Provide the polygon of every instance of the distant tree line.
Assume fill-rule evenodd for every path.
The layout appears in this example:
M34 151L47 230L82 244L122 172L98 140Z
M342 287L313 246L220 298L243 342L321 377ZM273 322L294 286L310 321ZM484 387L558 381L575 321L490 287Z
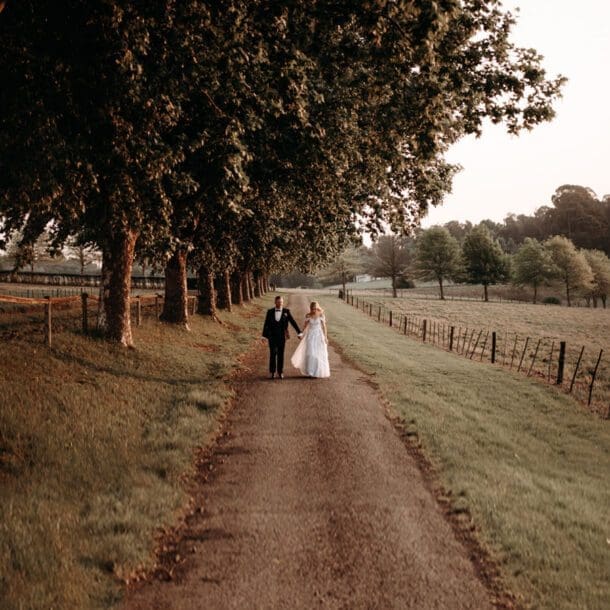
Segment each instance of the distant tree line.
M543 241L555 235L564 236L573 242L577 248L600 250L610 256L610 195L606 195L600 199L591 188L575 185L563 185L557 189L551 199L552 204L539 207L532 215L510 214L505 217L504 221L499 223L489 220L482 221L494 238L498 240L506 253L514 254L527 237ZM461 243L474 226L469 222L463 223L452 221L444 225L455 238Z
M610 259L603 250L579 248L567 237L555 235L542 241L527 236L513 254L504 251L500 240L492 234L485 221L476 226L461 225L465 230L456 238L448 229L455 224L433 227L417 232L415 237L383 236L370 248L351 249L344 253L318 275L321 280L342 282L344 292L347 284L356 274L369 273L375 277L390 278L394 297L397 297L397 288L407 285L413 279L438 282L440 300L445 298L444 289L447 283L467 283L483 286L484 301L489 301L488 286L512 282L514 285L531 287L533 291L533 302L537 303L539 287L557 285L563 286L567 305L571 306L574 296L581 296L596 308L600 302L605 309L610 288Z
M165 269L164 321L187 327L186 273L190 268L199 278L199 313L215 315L216 304L229 307L265 290L270 273L298 269L305 272L337 256L365 230L374 235L387 225L398 233L411 231L429 206L442 202L456 168L445 161L446 149L466 134L479 133L485 118L504 123L512 134L551 118L563 78L548 79L534 50L513 46L509 36L514 19L493 0L434 2L415 0L410 3L290 0L202 0L131 2L113 0L7 1L0 17L0 230L5 241L18 233L23 263L29 263L28 249L46 229L56 252L70 240L102 252L100 330L111 340L131 346L129 278L136 260Z

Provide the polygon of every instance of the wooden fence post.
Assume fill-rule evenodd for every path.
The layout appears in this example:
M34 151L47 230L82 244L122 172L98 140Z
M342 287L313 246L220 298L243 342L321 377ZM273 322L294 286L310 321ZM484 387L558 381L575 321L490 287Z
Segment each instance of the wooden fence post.
M491 357L491 364L495 364L496 360L497 338L497 336L496 331L492 331L492 336Z
M549 358L547 382L550 383L552 361L554 349L554 339L552 342Z
M593 387L600 362L602 358L603 353L603 349L601 349L598 357L596 365L592 374L592 377L589 389L588 400L588 405L590 406L592 398L592 393Z
M563 381L565 361L566 343L565 341L561 341L560 343L558 364L558 368L556 382L557 385L562 385Z
M372 317L372 310L373 306L371 302L369 305L369 316Z
M137 294L136 299L136 326L141 326L141 296Z
M88 334L88 302L87 304L88 297L88 293L81 293L82 313L82 331L84 335Z
M586 347L582 346L581 352L580 352L574 372L571 381L569 389L569 393L573 392L572 391L580 364L585 348Z
M527 337L526 340L523 352L522 353L517 371L517 372L521 372L520 371L523 361L528 345L529 341L529 337Z
M45 341L50 348L52 345L52 304L51 297L47 296L45 298L47 302L45 304Z
M451 326L450 328L449 339L449 351L453 351L453 344L454 338L455 326Z
M531 375L537 356L539 348L541 342L540 338L535 349L534 355L527 375L528 377Z
M393 313L391 309L389 312L389 326L392 327L393 325Z
M424 344L426 342L427 326L427 321L425 318L423 321L423 340Z
M379 306L378 309L378 322L382 321L381 320L381 306Z
M482 334L482 329L480 330L474 345L470 354L470 358L471 360L476 350L476 348L478 345L480 338ZM468 356L468 353L465 355Z

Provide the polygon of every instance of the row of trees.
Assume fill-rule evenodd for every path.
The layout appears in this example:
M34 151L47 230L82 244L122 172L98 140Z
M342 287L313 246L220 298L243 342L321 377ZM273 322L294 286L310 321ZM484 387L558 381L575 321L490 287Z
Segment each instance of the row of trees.
M444 286L447 281L483 285L484 299L488 301L488 286L509 282L522 286L531 286L533 290L533 302L537 303L538 289L542 286L560 282L564 287L569 307L575 294L583 296L597 306L598 300L606 307L607 296L610 292L610 258L601 250L578 249L572 241L562 236L554 236L543 242L527 237L514 255L507 254L485 225L481 224L466 234L460 244L446 227L436 226L418 233L416 237L383 236L369 249L365 248L349 250L323 271L320 277L340 280L343 284L357 274L367 272L376 277L391 278L394 297L401 279L416 278L438 282L440 299L444 299Z
M610 259L603 251L579 249L568 238L556 235L541 243L534 238L527 238L512 257L504 252L498 240L494 239L485 225L479 225L466 236L461 246L445 227L433 227L421 233L416 242L416 262L415 269L418 276L424 279L433 279L439 282L440 298L444 299L442 282L446 279L484 285L484 301L488 301L488 285L510 281L521 286L527 285L533 287L533 302L537 303L538 288L558 281L564 285L567 303L570 307L573 295L578 294L590 299L596 307L599 298L606 307L606 299L610 291Z
M412 230L428 207L441 202L456 169L443 159L448 147L466 134L479 133L484 119L505 123L512 134L551 118L563 78L548 79L534 50L515 47L509 39L513 18L493 0L387 2L226 0L151 0L147 2L65 0L51 3L9 0L0 15L0 107L0 220L4 241L19 232L23 254L46 229L57 251L69 240L101 250L103 283L100 322L106 337L130 346L129 289L133 260L149 260L165 269L166 291L163 319L187 326L186 274L189 267L198 273L200 287L199 312L214 314L215 287L220 288L225 305L263 288L270 272L298 268L306 271L337 255L365 229L375 236L386 225L398 232Z

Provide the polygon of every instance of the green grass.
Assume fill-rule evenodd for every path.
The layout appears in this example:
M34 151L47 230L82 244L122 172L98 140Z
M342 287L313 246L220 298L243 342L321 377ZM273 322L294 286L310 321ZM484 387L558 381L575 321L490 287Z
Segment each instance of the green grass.
M210 441L218 425L218 418L231 392L224 381L234 368L238 354L247 351L261 324L260 304L238 308L234 314L220 314L229 324L222 326L195 316L189 333L145 319L143 326L135 330L136 350L125 350L68 330L55 335L52 350L42 345L39 333L17 335L12 341L4 341L0 358L0 606L3 610L108 608L121 596L117 580L151 563L155 532L164 524L173 524L188 502L182 475L191 468L194 450Z
M508 586L532 607L553 609L606 609L610 595L610 485L610 430L608 423L589 414L568 397L538 383L491 366L479 364L407 338L335 299L319 297L328 317L329 335L359 367L373 375L387 400L422 441L423 449L437 468L441 481L452 493L457 508L468 508L480 530L481 541L499 563Z
M469 337L472 329L498 332L498 354L508 351L508 363L517 338L515 359L517 363L525 345L525 338L529 337L529 348L524 362L528 368L539 338L540 346L533 370L543 377L548 374L548 359L553 352L551 376L556 374L559 341L567 341L565 381L569 385L582 345L585 350L578 372L574 391L579 399L586 402L588 395L588 387L600 350L604 350L594 389L595 408L601 413L607 413L610 402L610 309L573 308L515 303L494 303L433 300L412 294L399 298L366 295L362 298L376 305L380 304L396 313L428 319L446 327L452 325L464 332L469 328Z

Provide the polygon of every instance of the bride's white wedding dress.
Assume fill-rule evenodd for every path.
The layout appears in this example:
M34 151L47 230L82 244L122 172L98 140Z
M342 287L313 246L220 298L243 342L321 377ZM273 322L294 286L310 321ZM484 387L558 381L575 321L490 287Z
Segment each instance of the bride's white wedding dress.
M324 316L308 318L308 323L303 336L297 348L291 358L291 362L295 368L299 369L302 374L318 378L330 377L330 372L327 346L322 322L325 320Z

